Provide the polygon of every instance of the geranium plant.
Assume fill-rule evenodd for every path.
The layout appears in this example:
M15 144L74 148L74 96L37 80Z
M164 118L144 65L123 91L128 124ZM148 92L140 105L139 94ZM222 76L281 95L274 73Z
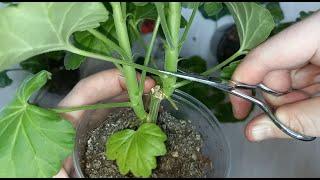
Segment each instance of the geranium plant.
M175 89L190 83L189 81L178 81L177 78L161 74L157 68L149 67L154 43L157 38L157 34L161 34L165 52L163 69L174 72L178 70L179 55L199 7L203 7L208 14L213 15L218 14L225 6L235 20L240 40L240 47L238 51L221 63L200 74L209 75L230 63L222 74L229 78L239 61L233 61L238 57L246 54L252 49L264 41L270 34L275 25L272 14L265 8L253 2L245 3L228 2L224 3L213 2L201 3L197 2L191 3L170 2L166 3L159 2L155 3L141 2L113 2L109 3L91 2L80 3L76 2L52 3L39 2L35 3L21 3L0 9L0 73L13 65L40 54L57 51L65 51L69 53L64 65L69 69L76 69L88 57L111 62L118 68L125 78L128 91L129 102L90 105L65 108L44 108L33 105L29 100L32 94L41 88L51 77L51 73L47 71L42 71L25 79L18 90L14 100L0 111L0 177L49 177L54 175L59 171L62 162L73 150L75 131L71 124L58 114L79 110L118 107L131 107L142 123L137 130L126 129L113 134L106 144L106 158L116 161L121 174L126 174L130 172L136 177L148 177L157 165L155 157L165 155L166 151L165 143L166 135L156 123L161 100L165 99L169 100ZM134 42L143 42L140 25L146 20L153 20L151 41L145 46L145 53L143 65L135 63L132 47ZM145 79L147 72L159 77L158 85L152 90L150 103L147 110L142 99ZM192 9L191 18L184 19L181 12L182 7ZM142 70L140 81L137 79L136 69ZM147 34L151 30L144 27L143 32Z

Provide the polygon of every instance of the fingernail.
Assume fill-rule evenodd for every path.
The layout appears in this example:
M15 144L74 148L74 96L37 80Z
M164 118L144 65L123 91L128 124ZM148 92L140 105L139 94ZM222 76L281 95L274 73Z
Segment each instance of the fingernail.
M259 141L270 138L273 134L272 133L272 127L267 123L259 123L252 127L251 132L252 137L254 141Z
M314 81L316 83L320 83L320 75L316 75L318 76L315 76Z

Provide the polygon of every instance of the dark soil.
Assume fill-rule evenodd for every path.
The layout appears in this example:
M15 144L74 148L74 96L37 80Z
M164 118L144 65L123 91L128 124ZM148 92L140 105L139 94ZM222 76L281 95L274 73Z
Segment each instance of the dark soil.
M161 178L167 177L174 178L179 178L184 177L188 178L195 177L206 177L207 172L213 169L211 160L204 156L201 152L203 141L199 133L198 133L190 122L183 120L177 119L166 112L160 112L158 120L158 124L167 135L168 138L166 142L167 154L157 158L157 168L153 170L152 177ZM81 163L82 169L85 176L90 178L113 177L134 177L130 173L124 176L119 173L115 161L107 160L105 156L105 146L107 138L112 134L120 130L128 128L133 129L137 129L139 122L132 110L128 108L123 110L114 112L108 116L106 121L102 125L90 132L87 135L88 142L85 153L85 156Z

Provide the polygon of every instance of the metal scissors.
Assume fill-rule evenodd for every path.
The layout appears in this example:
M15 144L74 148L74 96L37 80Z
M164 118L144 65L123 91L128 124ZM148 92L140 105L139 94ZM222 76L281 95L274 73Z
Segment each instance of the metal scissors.
M265 92L273 95L278 96L286 94L286 92L283 93L275 91L261 83L256 85L250 85L239 82L237 82L230 80L225 80L215 77L208 77L195 74L191 73L187 73L182 71L176 72L171 72L160 70L161 73L168 75L177 77L188 80L206 84L210 86L239 97L249 101L261 108L269 117L278 128L291 137L303 141L311 141L317 138L316 137L308 136L295 131L289 128L285 125L275 116L270 108L267 104L260 100L252 96L245 94L237 89L251 89L249 90L259 89Z

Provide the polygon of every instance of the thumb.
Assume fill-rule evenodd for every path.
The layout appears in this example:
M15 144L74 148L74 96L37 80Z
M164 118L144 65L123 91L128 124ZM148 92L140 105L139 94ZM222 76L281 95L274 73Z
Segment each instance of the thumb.
M300 133L311 136L316 136L316 137L320 136L320 122L319 118L320 116L320 112L318 109L320 106L320 96L315 98L306 100L282 106L277 109L275 114L279 120L283 123L288 127L293 130ZM266 139L283 138L291 138L283 132L264 114L255 118L249 122L246 128L245 133L248 140L253 141L261 141Z

